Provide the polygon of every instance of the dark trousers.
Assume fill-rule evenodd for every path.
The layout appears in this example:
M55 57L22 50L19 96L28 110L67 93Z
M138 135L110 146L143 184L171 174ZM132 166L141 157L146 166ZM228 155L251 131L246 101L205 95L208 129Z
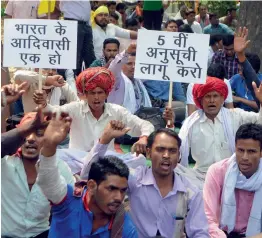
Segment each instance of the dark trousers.
M162 19L163 17L162 12L162 8L161 10L155 11L149 11L145 10L143 11L144 23L144 27L149 30L161 30Z
M75 71L74 69L75 76L76 76L81 73L83 60L85 63L85 67L88 68L91 63L95 60L94 48L93 43L93 39L92 30L91 26L87 24L88 23L82 21L78 21L77 41L77 58L76 63L77 63ZM66 71L64 70L59 70L58 72L65 77L64 72ZM65 18L65 20L73 20L71 19Z

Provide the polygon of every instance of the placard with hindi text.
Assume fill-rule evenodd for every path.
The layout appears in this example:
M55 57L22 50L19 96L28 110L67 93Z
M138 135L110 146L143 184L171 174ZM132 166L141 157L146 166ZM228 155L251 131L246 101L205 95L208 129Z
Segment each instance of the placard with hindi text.
M184 33L174 32L169 32L145 30L139 30L138 35L136 55L135 74L135 78L144 79L171 81L189 83L205 83L207 70L209 46L209 35L203 34Z
M4 57L3 66L8 67L42 68L69 69L76 69L77 38L77 22L75 21L47 20L29 19L5 19L4 24Z

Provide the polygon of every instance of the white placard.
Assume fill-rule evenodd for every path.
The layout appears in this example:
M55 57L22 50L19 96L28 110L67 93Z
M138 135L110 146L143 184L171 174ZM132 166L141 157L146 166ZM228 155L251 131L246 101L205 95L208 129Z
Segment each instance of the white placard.
M77 21L43 20L29 19L31 20L23 19L5 19L4 24L4 66L9 67L45 68L66 69L76 69L77 36Z
M157 80L170 80L175 82L196 83L205 83L206 79L209 45L209 35L204 34L182 33L174 32L152 31L139 30L138 35L136 55L135 74L135 78Z

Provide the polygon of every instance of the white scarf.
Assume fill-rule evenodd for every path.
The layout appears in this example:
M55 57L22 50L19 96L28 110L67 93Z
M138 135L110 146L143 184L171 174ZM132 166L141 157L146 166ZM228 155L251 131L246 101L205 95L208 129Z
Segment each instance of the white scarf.
M124 80L125 86L125 90L124 97L123 106L133 114L134 113L137 111L136 102L136 98L133 84L129 78L122 72L121 71L121 75ZM144 85L143 84L140 79L134 79L137 87L138 87L142 94L141 96L142 98L142 103L140 106L148 107L152 107L151 101L149 97L148 93Z
M261 232L261 228L262 202L261 203L262 195L262 159L260 159L259 167L257 171L248 179L239 171L238 165L236 161L236 157L234 153L229 161L230 163L226 173L224 183L222 195L222 205L220 225L221 229L225 228L227 226L229 234L233 230L235 226L236 214L236 209L235 188L236 188L248 191L255 191L255 193L246 232L247 237L259 234Z
M179 137L181 138L182 142L181 149L180 147L181 155L181 159L180 164L181 164L186 167L188 167L189 146L189 140L191 140L192 133L191 130L193 125L199 121L204 114L204 110L197 110L191 115L186 119L179 133ZM228 141L230 149L232 153L232 155L235 151L235 140L234 142L235 137L233 132L231 120L230 110L223 107L220 110L220 111L222 115L222 124L226 139Z

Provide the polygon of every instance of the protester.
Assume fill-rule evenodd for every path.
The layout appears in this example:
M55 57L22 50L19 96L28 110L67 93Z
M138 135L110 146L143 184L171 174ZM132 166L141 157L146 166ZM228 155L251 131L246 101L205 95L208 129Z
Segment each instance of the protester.
M180 11L178 12L174 18L174 20L184 20L186 17L187 6L185 5L184 5L180 7Z
M113 38L107 38L103 43L103 55L100 59L96 59L90 66L90 68L93 67L104 67L108 68L111 62L119 52L120 43L117 39Z
M42 89L45 97L44 101L48 100L51 105L60 105L61 100L64 98L67 103L78 100L78 98L74 91L70 87L64 80L62 76L58 75L46 76L43 73L42 78L42 82L43 86ZM39 75L37 72L22 70L17 70L14 75L14 79L17 84L20 84L27 81L27 87L25 92L22 96L22 99L24 111L26 113L33 111L37 106L37 105L42 103L35 103L33 99L35 90L39 90Z
M37 173L36 164L38 160L40 151L44 143L44 134L46 126L45 122L41 121L41 112L40 110L36 113L29 113L23 118L18 128L21 126L24 129L13 131L11 136L7 139L9 142L9 146L16 150L22 145L15 155L2 157L1 166L2 181L1 194L1 213L2 217L1 230L1 235L4 237L32 237L47 238L49 229L50 202L46 199L37 183L36 184ZM74 178L68 166L61 160L57 160L57 164L56 166L65 182L72 185L74 184ZM21 135L24 140L21 140ZM15 143L20 140L20 143Z
M56 146L64 140L69 131L72 120L67 114L61 114L60 118L56 119L56 115L53 115L44 135L45 143L41 152L37 182L48 200L52 202L52 220L49 235L50 238L57 237L88 237L92 236L103 237L116 237L119 231L122 238L138 238L137 233L132 221L127 213L125 213L124 208L121 204L125 196L128 184L127 181L129 174L129 169L122 161L114 157L110 157L104 158L92 165L87 181L83 187L80 183L73 186L61 178L57 165Z
M115 83L111 92L108 97L107 101L116 104L121 105L127 109L127 110L133 114L141 107L152 107L151 101L149 97L148 93L143 83L140 79L134 78L134 74L136 55L135 56L136 50L136 44L131 44L126 51L122 52L123 53L117 55L108 68L112 71L116 78L116 83Z
M125 13L127 7L125 3L120 2L118 3L117 3L116 7L116 11L121 14L122 20L122 27L125 28L125 22L127 17L126 12Z
M223 17L220 18L219 21L224 24L231 28L234 32L236 28L238 23L236 19L236 10L238 9L234 8L230 8L228 9L227 10L227 15Z
M218 51L218 50L222 50L223 48L223 36L221 35L210 35L210 39L209 44L210 45L209 49L208 62L208 66L210 66L214 53Z
M195 11L192 9L188 9L186 12L186 20L185 18L184 23L189 25L192 29L194 33L200 33L198 34L202 33L202 29L200 25L196 20L195 22Z
M142 165L130 173L128 180L128 196L130 203L131 215L138 230L139 237L153 237L159 235L165 237L185 237L184 228L188 237L209 237L207 221L204 212L202 195L200 191L188 182L188 180L173 171L177 165L179 158L179 149L181 144L181 140L175 132L169 129L164 128L154 132L148 137L147 153L152 162L152 169ZM84 167L81 174L82 178L86 179L90 175L93 164L106 153L109 144L113 139L124 135L128 129L121 121L111 121L107 126L98 143L95 144L89 157L86 158Z
M115 25L119 26L119 16L115 13L110 13L109 19L109 23L111 23Z
M210 24L203 29L203 33L206 34L223 34L221 35L225 34L229 34L233 35L234 32L226 25L222 23L219 23L219 21L216 14L212 13L209 13L209 16Z
M246 87L245 79L242 72L242 67L243 66L239 65L239 74L234 75L230 80L230 83L233 91L235 95L233 96L234 102L235 103L237 107L241 108L246 111L257 111L258 109L257 103L255 101L252 95L250 90ZM247 60L249 61L252 67L255 71L257 74L259 79L260 60L257 54L246 53ZM258 80L262 81L262 77Z
M104 6L100 6L94 13L94 19L92 23L93 34L93 38L95 53L96 58L98 59L102 57L103 53L102 51L103 47L103 43L106 38L112 38L116 37L130 39L136 39L137 37L137 32L124 29L121 28L115 25L109 23L109 13L108 8Z
M233 238L254 236L262 232L261 222L262 206L261 208L262 185L262 126L254 124L244 124L237 130L235 138L235 153L229 158L213 164L208 170L205 182L203 194L205 205L205 210L209 224L209 233L211 237L220 238L233 237Z
M78 77L76 81L76 85L79 93L82 94L83 100L66 104L60 107L51 106L50 104L44 105L45 111L61 111L68 112L73 120L70 132L70 139L69 148L77 149L89 152L97 139L98 140L102 133L104 128L110 120L122 120L131 128L130 135L140 137L139 141L134 145L135 151L145 151L145 147L147 143L147 137L154 129L152 124L133 115L126 109L118 105L104 102L113 88L115 81L114 75L106 68L98 67L90 68L82 72ZM114 146L112 142L110 147L114 152ZM38 93L39 98L43 96L39 93Z
M223 66L219 64L215 64L215 63L210 65L207 71L207 76L217 78L225 82L228 90L228 94L225 100L224 106L229 109L231 108L234 108L233 102L233 98L231 86L229 80L225 79L225 71ZM195 84L191 83L188 85L187 92L187 108L188 116L189 116L194 112L198 109L197 108L194 101L193 94L193 89L194 85Z
M194 32L190 26L191 25L185 24L184 24L180 26L179 25L178 32L190 33L194 33Z
M140 28L141 30L141 26L139 22L138 18L129 18L127 19L125 24L126 28L127 29L131 31L135 31L137 32Z
M223 36L223 50L217 51L213 56L211 63L218 63L224 66L226 74L225 78L228 79L229 79L233 76L238 73L238 66L239 62L236 54L234 50L234 36L232 35L225 35L227 36Z
M135 10L137 16L141 16L142 18L143 14L143 2L145 1L137 1L137 2Z
M205 27L209 25L210 23L209 18L209 14L207 14L207 10L208 10L206 5L202 4L200 4L198 8L199 13L200 14L196 15L195 19L200 25L203 31L204 27Z
M176 22L177 21L170 19L172 20L168 20L165 24L165 31L170 32L178 32L178 26Z
M114 25L120 25L118 26L123 27L123 23L121 14L116 10L116 5L117 5L116 1L109 1L108 0L107 5L109 12L110 17L113 13L113 15L117 15L118 18L117 23L119 23Z
M89 1L60 1L60 9L64 16L64 20L72 20L77 21L78 25L77 32L77 67L74 71L76 76L81 72L83 60L85 64L85 67L89 67L89 66L95 59L93 40L92 29L89 23L91 14L91 7Z

